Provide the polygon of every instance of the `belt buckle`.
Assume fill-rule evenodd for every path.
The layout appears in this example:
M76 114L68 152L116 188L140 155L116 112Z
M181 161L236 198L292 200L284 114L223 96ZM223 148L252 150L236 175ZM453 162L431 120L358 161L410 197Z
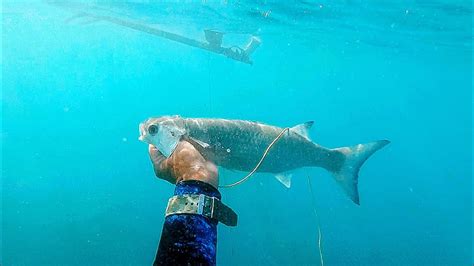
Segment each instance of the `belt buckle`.
M215 202L216 198L215 197L211 197L204 195L201 194L199 200L200 204L199 205L199 209L202 210L201 214L209 218L214 219L215 219L214 213L215 211Z
M211 209L210 217L214 219L215 203L216 198L215 197L211 197L209 198L211 202L210 211Z
M198 200L198 207L197 214L203 215L204 213L205 197L205 195L201 194L200 193Z

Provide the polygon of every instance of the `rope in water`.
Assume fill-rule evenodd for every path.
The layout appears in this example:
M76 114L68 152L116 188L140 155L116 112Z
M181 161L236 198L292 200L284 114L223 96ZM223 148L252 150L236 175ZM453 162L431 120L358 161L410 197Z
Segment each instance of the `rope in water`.
M252 171L251 171L244 177L238 181L237 182L225 185L221 185L218 187L224 188L228 188L236 186L244 182L250 178L258 169L261 165L268 154L270 150L278 140L280 140L286 131L290 132L289 131L290 128L287 127L282 130L279 134L267 147L262 156L260 160L253 169Z
M324 262L322 250L322 236L321 232L319 216L318 215L316 209L315 199L314 194L312 188L312 186L309 175L308 177L308 183L311 195L313 208L314 213L316 217L318 230L318 246L320 258L321 266L324 266Z
M248 174L238 181L230 184L218 186L224 188L228 188L236 186L243 183L251 177L259 168L268 154L270 150L276 143L278 141L282 138L283 134L291 128L284 128L272 142L268 145L263 154L261 158L254 168ZM318 234L318 246L320 258L321 266L324 266L324 261L322 249L322 237L320 225L319 217L316 210L314 195L311 182L308 175L308 183L312 198L313 210L317 220Z

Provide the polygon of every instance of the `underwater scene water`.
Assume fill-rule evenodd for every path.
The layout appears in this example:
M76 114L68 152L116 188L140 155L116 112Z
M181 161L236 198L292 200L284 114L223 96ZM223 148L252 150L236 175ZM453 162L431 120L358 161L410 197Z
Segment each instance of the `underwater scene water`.
M168 198L173 195L174 186L155 177L145 143L139 141L139 123L150 117L173 115L194 118L220 118L249 120L284 127L315 121L309 137L324 147L335 148L386 139L392 142L376 153L362 166L358 182L360 205L354 204L327 170L320 168L303 168L294 170L291 188L286 188L271 174L256 174L239 186L220 189L224 202L239 214L238 227L218 226L217 265L473 265L472 230L472 2L443 0L364 1L360 0L310 1L150 1L59 1L3 1L2 6L2 44L1 135L2 162L0 215L2 219L0 265L151 265L159 242ZM218 53L172 40L143 31L151 27L206 44L205 29L224 33L222 46L238 53L254 38L255 50L246 58ZM219 168L221 185L237 181L247 173ZM134 28L121 22L133 22Z

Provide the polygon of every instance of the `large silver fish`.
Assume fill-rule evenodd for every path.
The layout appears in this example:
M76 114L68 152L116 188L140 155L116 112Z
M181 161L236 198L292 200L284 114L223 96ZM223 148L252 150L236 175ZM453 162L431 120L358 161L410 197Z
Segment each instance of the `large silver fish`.
M179 116L165 116L157 118L151 118L140 124L140 140L155 146L167 157L172 153L180 140L184 139L189 141L207 158L221 167L243 171L251 171L259 161L268 145L279 135L283 128L250 121L238 120L190 118L183 118ZM355 146L330 149L320 146L309 139L308 131L314 122L310 121L293 127L275 143L257 172L274 173L279 181L289 188L291 184L289 171L303 167L321 167L331 172L336 180L342 187L355 204L359 204L358 184L358 172L363 163L375 152L388 144L388 139L365 144L360 144Z

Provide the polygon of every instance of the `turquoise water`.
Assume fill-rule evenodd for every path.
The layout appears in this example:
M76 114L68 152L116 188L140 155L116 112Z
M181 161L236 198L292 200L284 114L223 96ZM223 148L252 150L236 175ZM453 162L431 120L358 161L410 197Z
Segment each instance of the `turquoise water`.
M218 265L319 265L317 211L322 235L322 251L325 265L469 265L473 263L472 232L472 6L470 1L340 1L186 1L157 3L100 1L90 4L64 4L60 6L41 2L3 2L2 7L2 125L1 136L2 158L2 221L0 262L4 265L151 265L160 236L166 203L174 187L154 177L145 144L138 140L138 123L149 117L176 114L186 117L212 117L254 120L284 127L315 120L311 136L315 142L330 148L387 139L393 142L369 159L360 172L359 185L361 205L357 206L348 199L326 170L315 168L295 171L292 189L286 189L270 175L260 174L238 187L222 190L224 201L240 214L237 228L219 226ZM252 56L252 66L225 57L102 21L68 19L83 10L135 21L201 40L203 29L211 28L227 32L224 44L243 46L251 36L258 36L262 43ZM230 183L242 177L245 173L221 170L221 183Z

